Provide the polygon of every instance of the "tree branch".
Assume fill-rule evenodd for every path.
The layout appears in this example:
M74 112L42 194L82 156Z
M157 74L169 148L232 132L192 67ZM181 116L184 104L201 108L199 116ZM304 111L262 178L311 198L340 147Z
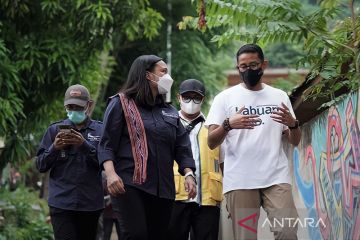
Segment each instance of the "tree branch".
M324 38L321 34L316 33L316 32L309 28L307 30L314 34L315 36L320 37L324 41L330 44L330 45L334 45L331 43L334 43L347 49L351 50L354 54L355 55L357 54L357 50L356 49L349 46L345 44L343 44L332 39L328 39Z
M349 6L351 14L352 28L353 33L353 37L354 43L357 39L356 30L356 16L354 6L354 1L356 0L349 0Z

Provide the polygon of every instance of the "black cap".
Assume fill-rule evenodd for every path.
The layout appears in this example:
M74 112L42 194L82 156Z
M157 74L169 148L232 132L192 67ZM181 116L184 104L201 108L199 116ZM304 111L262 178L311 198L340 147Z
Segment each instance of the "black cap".
M187 92L195 92L203 96L205 96L205 88L203 84L203 83L198 80L194 79L187 79L181 83L179 87L179 91L180 95Z

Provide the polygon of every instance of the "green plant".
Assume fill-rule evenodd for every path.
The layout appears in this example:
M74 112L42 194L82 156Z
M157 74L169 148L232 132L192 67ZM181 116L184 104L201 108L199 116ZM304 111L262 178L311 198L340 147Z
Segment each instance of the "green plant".
M0 239L30 240L41 239L53 239L52 226L46 222L46 217L48 214L48 209L45 201L38 198L38 193L20 186L16 191L10 192L4 189L0 190L0 198L4 202L0 205L3 215L5 224L0 227Z
M345 88L350 91L359 88L360 68L360 20L355 0L321 0L319 6L312 11L305 8L302 1L296 0L208 0L197 0L199 17L185 17L179 26L183 29L187 27L198 28L202 31L220 28L224 30L219 34L215 34L212 40L221 45L231 40L238 40L242 42L257 43L263 46L272 43L285 42L301 45L305 52L305 56L299 60L299 66L304 66L311 69L308 80L319 78L319 83L314 85L307 94L309 98L326 97L332 104L342 97L335 94L338 90Z
M273 81L271 85L277 88L281 89L286 92L290 92L294 87L300 84L303 79L301 76L297 74L292 73L290 74L289 74L288 78L278 78Z
M265 46L264 49L265 57L269 62L269 67L276 68L294 68L296 67L299 60L305 56L303 52L302 53L301 48L302 47L287 43L276 43L274 44L270 44Z
M155 37L150 41L144 37L130 43L126 42L121 44L117 44L114 48L117 64L111 76L107 90L103 95L105 99L114 94L121 88L126 79L128 71L133 60L140 55L145 54L156 54L163 58L165 62L168 62L167 54L171 51L171 74L174 80L174 84L172 88L172 103L179 108L177 105L177 95L178 87L181 81L191 78L195 78L204 82L207 92L206 103L203 109L206 115L211 99L226 86L226 77L223 71L234 65L232 61L234 53L229 51L231 44L227 44L219 48L216 43L210 41L211 34L203 34L200 32L191 30L187 31L179 31L177 24L181 20L184 15L196 14L196 10L192 8L191 0L151 0L150 3L153 8L160 12L164 19L163 23L159 31L159 35ZM96 116L102 119L103 110L96 108ZM170 36L171 48L167 49L167 36ZM104 103L100 102L99 106L104 107ZM169 26L171 26L171 34L169 31ZM171 10L167 7L171 4Z
M86 84L96 102L100 89L107 85L111 69L114 64L112 50L114 45L123 42L132 41L140 37L153 38L157 33L163 17L150 7L147 0L107 0L101 1L79 0L70 1L46 0L36 1L0 0L0 93L0 136L5 138L5 148L0 155L0 172L9 161L14 164L23 162L34 156L36 148L42 135L49 124L54 121L65 117L62 104L64 92L69 85L76 83Z

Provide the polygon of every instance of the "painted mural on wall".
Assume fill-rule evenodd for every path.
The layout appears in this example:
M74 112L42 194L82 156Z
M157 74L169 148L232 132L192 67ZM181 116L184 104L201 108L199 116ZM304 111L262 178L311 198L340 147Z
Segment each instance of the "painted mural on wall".
M297 197L294 201L302 204L303 210L309 219L321 220L325 224L320 224L316 227L311 228L307 228L308 239L360 239L360 137L359 124L360 120L359 105L360 101L358 92L349 95L343 102L331 108L303 127L302 130L303 135L301 145L293 150L294 189L294 193Z

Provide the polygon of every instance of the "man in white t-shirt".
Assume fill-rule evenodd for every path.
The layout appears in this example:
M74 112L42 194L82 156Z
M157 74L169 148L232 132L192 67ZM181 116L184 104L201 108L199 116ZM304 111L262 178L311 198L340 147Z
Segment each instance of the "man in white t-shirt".
M235 239L257 239L257 228L261 205L268 214L268 220L272 223L270 229L274 234L275 239L297 239L297 227L295 223L298 216L294 203L291 190L288 161L282 147L282 137L286 138L291 144L298 145L301 137L298 120L296 120L289 98L285 92L262 83L261 78L268 63L264 58L263 51L257 44L248 44L241 47L237 53L237 66L243 82L218 94L214 99L205 124L209 127L208 142L209 148L214 148L225 142L225 151L223 189L232 220Z

